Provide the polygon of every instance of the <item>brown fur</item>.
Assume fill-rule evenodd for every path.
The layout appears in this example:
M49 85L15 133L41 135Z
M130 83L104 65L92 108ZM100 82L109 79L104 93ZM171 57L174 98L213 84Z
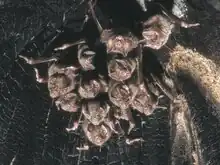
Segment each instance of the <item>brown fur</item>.
M173 50L169 52L170 56L169 62L165 65L168 71L177 74L175 73L180 73L180 72L190 76L193 80L198 86L201 92L205 97L205 98L210 100L216 107L220 108L220 70L213 61L205 57L201 54L191 49L185 48L181 45L177 45Z

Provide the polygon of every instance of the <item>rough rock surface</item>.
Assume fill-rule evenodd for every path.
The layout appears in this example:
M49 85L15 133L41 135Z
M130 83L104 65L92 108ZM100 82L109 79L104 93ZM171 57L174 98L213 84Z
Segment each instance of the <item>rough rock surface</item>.
M70 133L66 132L65 128L71 126L74 116L69 113L57 110L49 97L46 86L36 83L33 69L22 61L18 59L17 54L30 39L40 32L41 28L48 25L50 30L44 36L49 36L56 28L60 27L63 17L63 13L80 1L65 0L65 1L50 0L46 1L24 0L1 0L0 5L0 96L0 164L23 165L71 164L84 165L88 164L111 165L139 165L143 164L160 165L165 165L170 164L172 154L170 154L169 122L169 112L162 110L148 117L137 118L137 129L134 136L141 136L146 140L141 145L127 146L124 138L114 138L109 142L101 150L94 148L87 152L80 152L76 150L77 146L82 145L84 141L84 137L80 136L82 132L74 133ZM219 109L214 108L209 100L203 97L195 82L185 75L180 78L182 85L182 89L189 106L194 133L192 133L198 141L197 145L201 148L202 153L200 158L193 157L194 162L182 162L186 164L196 164L196 159L204 160L199 164L218 165L220 154L220 133L219 129L220 123ZM212 6L203 6L201 0L190 0L187 11L181 4L177 12L183 9L180 13L187 14L190 21L200 22L201 27L194 29L180 29L181 34L173 38L186 48L192 49L197 51L205 57L214 61L218 67L220 64L220 20L219 13ZM42 49L33 53L40 54L45 46L42 42L35 43ZM68 19L74 17L74 13L68 12L66 16ZM75 13L79 19L84 13ZM29 48L36 47L32 43ZM74 24L76 30L79 24ZM176 0L176 3L185 2ZM208 3L213 4L214 0ZM72 23L67 25L72 27Z

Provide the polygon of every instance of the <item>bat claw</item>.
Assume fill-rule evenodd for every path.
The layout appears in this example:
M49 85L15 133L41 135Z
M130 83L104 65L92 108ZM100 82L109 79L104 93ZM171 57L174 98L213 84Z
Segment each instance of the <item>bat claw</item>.
M68 132L77 130L79 126L79 123L78 122L74 122L74 126L71 128L66 128L67 133Z
M131 139L126 138L126 143L129 145L131 145L137 142L144 142L144 139L143 138L139 138Z
M87 145L85 145L81 147L77 147L75 148L79 151L84 151L89 150L89 146Z
M181 25L181 27L188 28L200 26L200 23L189 24L184 22L182 22Z
M18 55L18 57L24 60L25 60L26 63L31 64L31 59L30 61L27 57L20 55Z

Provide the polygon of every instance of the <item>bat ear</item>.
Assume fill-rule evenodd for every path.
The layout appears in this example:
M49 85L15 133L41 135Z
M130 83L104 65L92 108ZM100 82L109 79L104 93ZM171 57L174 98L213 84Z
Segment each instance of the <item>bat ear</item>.
M156 15L151 17L147 20L142 22L142 26L146 28L147 27L149 27L153 25L156 25L160 23L160 16L158 15Z
M101 41L106 43L110 38L112 35L113 37L113 32L110 30L104 30L101 36Z

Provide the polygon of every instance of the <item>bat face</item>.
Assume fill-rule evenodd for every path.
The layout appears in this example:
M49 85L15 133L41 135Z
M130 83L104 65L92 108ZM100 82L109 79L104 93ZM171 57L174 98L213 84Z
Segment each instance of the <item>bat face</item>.
M109 126L104 123L103 123L99 125L94 125L89 122L90 121L85 120L82 126L83 128L83 130L88 140L93 144L97 146L101 146L106 142L108 141L112 134L112 131Z
M159 49L166 44L168 40L171 33L171 32L167 31L169 32L166 33L162 31L164 30L157 27L151 27L147 29L145 29L143 30L142 35L145 41L144 46L145 47L147 47L158 50Z
M129 87L129 86L125 85L127 84L121 83L116 83L111 86L109 91L108 92L110 101L116 106L121 108L122 109L127 109L129 106L130 102L132 98L132 92Z
M143 22L143 28L142 35L145 41L144 46L147 47L158 50L159 49L164 45L165 45L169 38L172 32L173 27L174 29L174 24L171 20L166 17L168 16L160 15L154 15L147 20Z
M81 84L80 85L78 89L78 92L82 98L87 98L85 99L91 98L95 98L101 91L101 85L98 81L94 80L89 80L88 82L84 82Z
M141 84L139 88L139 91L132 102L132 104L131 104L133 108L137 110L141 113L145 114L147 116L153 113L153 109L152 108L154 103L153 102L151 99L150 95L148 94L149 92L146 88L144 84Z
M108 89L107 80L102 76L100 75L94 78L88 79L82 77L79 84L78 88L78 92L81 97L85 99L88 99L95 98L98 94L106 92Z
M65 111L70 112L76 112L80 106L79 107L79 103L78 100L79 102L78 96L74 93L68 93L68 94L61 96L55 101L56 106Z
M136 66L136 61L132 59L113 59L109 61L108 68L108 73L110 77L114 80L119 81L123 81L129 79L132 75L135 70Z
M52 98L56 98L60 96L64 95L68 93L74 89L75 89L76 85L76 73L74 70L73 72L71 68L64 69L66 70L62 69L61 69L55 66L55 64L51 66L49 70L53 70L53 74L52 71L49 73L48 82L48 87L50 94L50 95Z
M104 122L105 118L106 118L109 111L109 107L106 102L103 106L102 104L101 106L100 101L89 101L84 104L83 104L82 108L82 112L85 117L94 125L98 125L102 123L100 122Z
M111 30L104 30L101 36L101 41L105 43L106 45L107 50L106 50L108 54L120 54L125 57L126 57L128 53L134 49L138 44L138 39L135 37L129 32L123 33L125 32L120 33L116 33Z
M163 45L164 42L163 41L160 37L159 39L159 33L157 31L151 30L152 31L148 30L147 32L147 30L142 33L142 34L146 42L145 42L144 46L147 47L154 49L160 49Z

